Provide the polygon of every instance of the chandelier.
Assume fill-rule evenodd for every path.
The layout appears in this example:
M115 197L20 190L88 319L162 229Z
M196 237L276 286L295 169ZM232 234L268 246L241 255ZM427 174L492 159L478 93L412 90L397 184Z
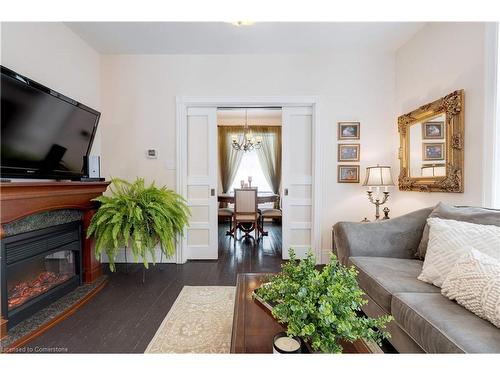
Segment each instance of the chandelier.
M248 114L245 108L245 124L243 130L243 136L241 142L238 141L238 135L232 135L232 146L234 150L247 152L252 150L261 148L262 140L261 136L254 136L248 125Z

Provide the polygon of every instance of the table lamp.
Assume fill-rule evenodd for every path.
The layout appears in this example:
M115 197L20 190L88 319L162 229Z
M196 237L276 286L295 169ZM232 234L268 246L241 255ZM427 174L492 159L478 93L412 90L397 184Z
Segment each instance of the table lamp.
M376 212L375 217L378 221L380 217L379 206L383 204L388 200L389 194L388 187L395 186L392 177L391 166L381 166L377 164L377 166L367 167L366 170L366 176L363 185L368 187L367 194L371 203L375 204L376 208ZM384 188L382 201L380 198L380 188ZM373 196L373 187L377 188L376 189L376 197Z

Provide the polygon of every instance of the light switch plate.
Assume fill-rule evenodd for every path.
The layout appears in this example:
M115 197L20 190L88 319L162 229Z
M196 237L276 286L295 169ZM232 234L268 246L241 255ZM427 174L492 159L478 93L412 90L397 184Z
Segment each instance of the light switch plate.
M147 152L147 158L152 159L157 159L158 157L158 151L155 149L148 149Z

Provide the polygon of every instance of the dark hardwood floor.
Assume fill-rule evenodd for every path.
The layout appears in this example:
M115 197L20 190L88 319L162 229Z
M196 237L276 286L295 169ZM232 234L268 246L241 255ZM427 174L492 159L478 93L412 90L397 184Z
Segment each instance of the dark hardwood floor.
M63 352L84 353L143 353L161 323L184 285L236 285L236 277L238 273L249 272L276 272L280 270L281 260L281 228L278 224L265 224L270 236L264 237L255 247L252 239L243 239L234 245L233 239L225 235L227 225L219 223L219 261L190 261L183 265L169 264L159 264L146 271L146 282L142 284L142 269L140 265L129 265L127 274L124 265L118 265L118 272L109 275L109 281L105 288L88 303L81 308L74 314L28 344L31 348L63 348Z

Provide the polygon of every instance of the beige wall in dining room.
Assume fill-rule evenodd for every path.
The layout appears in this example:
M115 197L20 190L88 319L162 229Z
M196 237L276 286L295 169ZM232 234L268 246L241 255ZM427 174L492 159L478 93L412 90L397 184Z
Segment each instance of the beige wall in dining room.
M175 159L176 155L175 108L175 95L210 96L228 96L319 95L321 102L320 122L323 155L321 166L323 171L322 188L322 250L331 249L331 226L338 220L359 220L372 214L373 209L366 200L364 189L360 184L338 184L336 175L337 159L337 121L361 121L361 169L376 163L394 163L395 146L389 134L396 131L394 120L395 78L395 52L360 50L324 55L139 55L110 55L102 57L103 139L103 170L106 177L120 177L132 179L139 175L174 188L176 184ZM147 148L159 148L159 159L147 159L145 153Z
M442 201L450 204L484 206L483 193L487 187L484 183L486 173L490 173L485 166L487 156L482 152L485 148L485 132L495 124L485 121L485 67L487 63L486 56L486 23L429 23L423 28L409 41L396 52L396 105L397 115L401 115L459 89L465 89L465 159L464 176L465 182L464 193L448 193L394 192L391 205L396 215L425 206L432 206ZM398 142L397 134L392 133L393 142Z
M217 126L244 126L245 122L249 126L281 126L282 122L282 111L278 108L253 108L245 109L236 108L232 109L218 109L217 114Z

